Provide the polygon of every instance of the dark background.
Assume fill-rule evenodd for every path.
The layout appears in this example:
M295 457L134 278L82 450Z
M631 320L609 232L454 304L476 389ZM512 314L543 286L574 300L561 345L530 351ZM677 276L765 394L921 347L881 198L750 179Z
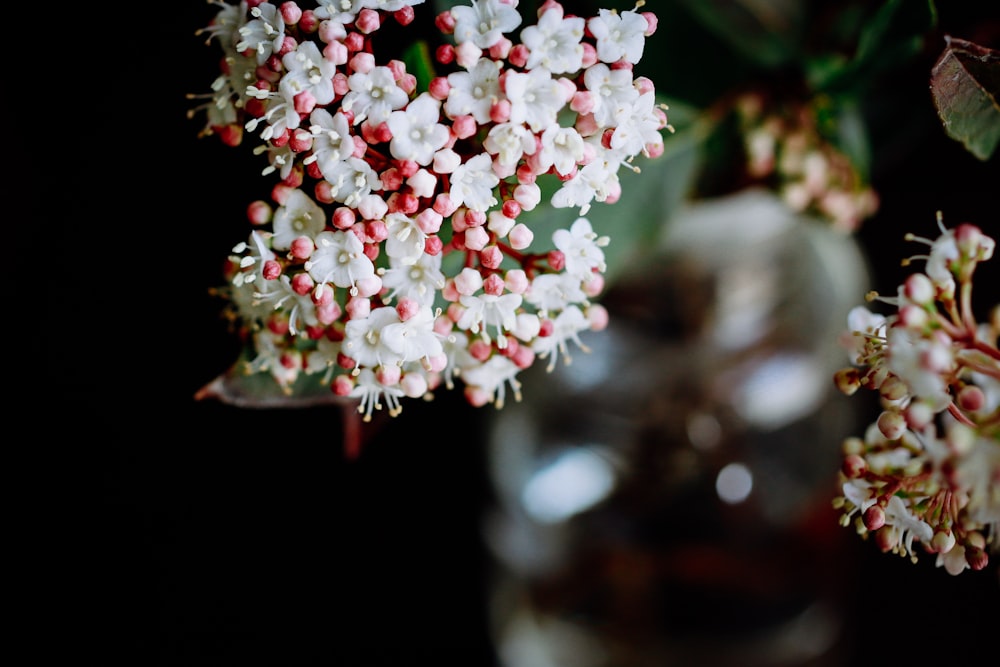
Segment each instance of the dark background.
M403 419L377 425L358 461L346 461L339 444L344 422L335 408L259 412L192 400L197 389L228 367L239 351L207 289L220 281L222 259L245 232L244 205L258 195L260 163L197 134L202 121L185 119L188 92L203 92L215 75L213 51L192 34L214 13L209 4L169 3L154 22L116 12L120 25L95 44L96 53L70 63L82 80L59 115L70 124L70 172L47 156L38 173L64 175L39 201L58 211L62 271L49 271L49 385L62 400L36 423L50 440L65 443L66 478L56 483L68 495L49 531L56 541L48 553L56 584L43 618L58 620L77 657L101 664L176 667L239 665L491 665L483 592L487 563L479 532L479 513L489 496L484 473L480 413L446 393L430 404L407 403ZM1000 236L998 159L983 164L943 134L930 100L926 78L947 33L990 44L997 36L995 19L981 2L940 3L940 29L918 60L880 83L878 99L895 98L898 116L877 118L889 138L878 145L872 178L883 204L858 235L876 268L874 287L890 293L903 273L897 259L922 250L901 240L907 230L933 237L937 209L950 227L966 220ZM995 563L985 572L950 577L927 557L917 564L875 552L873 545L856 539L855 595L865 595L850 619L857 664L913 659L957 665L994 650L1000 619L1000 581ZM997 271L991 267L978 282L980 303L997 303Z

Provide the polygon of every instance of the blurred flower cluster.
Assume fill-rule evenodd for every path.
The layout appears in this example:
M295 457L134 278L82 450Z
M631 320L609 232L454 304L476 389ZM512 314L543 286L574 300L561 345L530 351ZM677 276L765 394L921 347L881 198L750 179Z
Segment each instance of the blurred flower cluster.
M876 213L879 197L864 179L851 159L823 135L818 127L819 114L815 107L816 102L791 101L771 107L760 92L750 92L741 96L736 105L747 161L747 172L752 177L769 183L792 210L826 219L836 228L847 233L855 233L864 220Z
M227 289L231 318L247 340L250 353L237 372L266 375L289 395L302 391L304 376L316 377L328 393L356 401L366 420L384 406L397 415L403 398L428 397L436 388L461 382L470 403L503 405L508 387L519 398L518 373L542 358L552 365L583 330L603 328L607 315L592 299L603 290L607 237L596 234L585 215L594 203L613 204L621 194L619 171L638 172L635 156L656 157L664 151L661 131L671 128L651 80L632 73L658 23L652 12L602 10L589 18L574 16L553 0L538 7L536 24L526 25L515 0L477 0L439 12L434 23L442 39L431 55L426 43L414 40L408 53L396 56L398 44L378 41L385 25L410 26L424 0L367 0L273 3L253 0L232 4L217 1L219 12L204 32L222 49L221 72L202 110L207 119L204 131L235 147L251 137L267 161L263 173L278 178L269 195L246 207L251 230L229 258ZM520 217L541 204L579 211L572 223L539 240Z
M933 240L909 236L929 246L929 253L914 258L926 261L925 271L908 275L894 298L870 294L868 299L892 305L896 310L886 317L859 305L849 316L850 333L843 338L853 365L838 372L835 382L848 396L863 388L878 392L884 410L861 437L851 437L843 444L842 495L835 500L845 526L853 523L860 535L873 536L880 549L916 559L919 552L936 554L936 563L952 574L986 567L990 542L996 548L1000 519L1000 304L993 305L987 322L978 322L973 311L973 275L978 264L993 257L996 242L971 223L945 230L939 218L940 236Z

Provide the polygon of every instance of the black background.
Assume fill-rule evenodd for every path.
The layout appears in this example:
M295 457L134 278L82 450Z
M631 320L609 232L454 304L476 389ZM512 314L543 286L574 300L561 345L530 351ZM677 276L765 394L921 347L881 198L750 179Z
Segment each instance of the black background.
M214 12L202 2L164 4L153 21L116 10L109 19L118 24L67 63L81 80L49 110L58 135L25 138L32 152L44 154L35 173L46 184L35 201L57 219L59 268L48 270L48 347L43 351L49 372L46 407L31 423L61 450L44 449L45 459L67 474L47 481L67 494L42 532L55 541L44 563L54 590L34 596L78 658L101 664L177 667L240 665L491 665L483 592L487 563L479 535L479 513L489 494L483 471L479 414L454 394L404 408L405 419L377 423L359 460L346 462L339 444L343 423L335 408L261 412L193 400L193 393L234 361L238 349L207 290L220 281L222 259L245 232L243 205L258 193L260 164L197 134L202 121L186 119L187 93L204 91L215 74L212 51L193 34ZM873 177L883 205L858 235L876 268L876 287L891 292L901 273L897 259L921 249L901 241L906 230L933 236L935 211L943 210L948 226L969 220L1000 236L998 160L983 164L942 133L930 100L926 77L943 41L932 40L919 61L883 82L882 95L897 95L902 116L880 121L908 128L879 149ZM917 565L875 552L873 545L856 540L856 608L850 620L857 664L912 659L958 665L995 649L1000 619L1000 583L996 566L953 579L925 558ZM979 2L940 3L941 31L987 43L998 35ZM992 267L978 283L982 303L996 303L997 272ZM70 142L69 166L43 147L57 140Z

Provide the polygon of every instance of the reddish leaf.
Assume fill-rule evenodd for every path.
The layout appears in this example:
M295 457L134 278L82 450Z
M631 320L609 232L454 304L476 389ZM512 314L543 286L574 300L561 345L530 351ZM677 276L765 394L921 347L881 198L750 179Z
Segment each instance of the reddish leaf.
M1000 141L1000 52L968 41L946 36L946 47L931 72L931 91L938 114L948 135L961 143L974 155L981 160L989 160Z

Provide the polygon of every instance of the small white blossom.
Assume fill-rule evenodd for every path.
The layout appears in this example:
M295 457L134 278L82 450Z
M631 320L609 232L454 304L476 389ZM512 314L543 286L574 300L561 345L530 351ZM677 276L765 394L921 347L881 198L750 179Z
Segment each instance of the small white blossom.
M597 41L597 55L600 60L607 63L613 63L623 59L633 64L638 63L644 53L645 33L648 29L648 23L642 15L633 11L626 11L619 13L613 10L600 9L597 17L590 18L587 25Z
M392 136L390 143L390 151L394 157L400 160L412 160L421 165L431 165L435 152L444 147L449 138L448 128L438 122L440 118L440 103L427 93L422 93L403 110L391 112L387 120Z
M316 247L305 267L313 279L320 283L330 282L339 287L346 288L355 286L356 281L375 276L374 264L364 253L364 245L353 232L338 231L322 231L316 238Z
M471 6L459 5L451 8L451 13L456 23L454 33L455 38L459 43L470 42L480 49L488 49L499 41L505 33L511 32L521 24L522 19L520 14L516 9L516 2L503 2L499 0L471 0Z

